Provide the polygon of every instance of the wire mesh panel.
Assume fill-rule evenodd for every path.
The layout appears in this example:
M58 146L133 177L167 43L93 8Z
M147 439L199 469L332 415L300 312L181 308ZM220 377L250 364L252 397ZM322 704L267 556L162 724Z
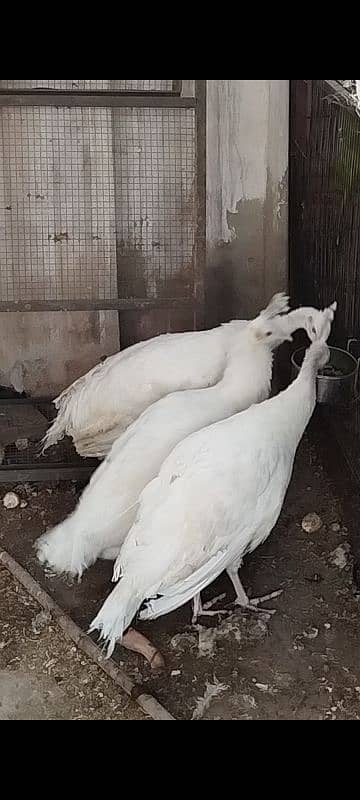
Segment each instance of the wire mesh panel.
M0 311L68 310L95 311L108 309L134 312L120 315L121 339L124 346L170 329L183 330L200 322L204 293L206 194L206 81L165 80L83 80L0 81ZM22 430L16 438L3 427L4 448L0 482L20 480L71 479L89 474L96 464L82 464L66 441L44 460L38 458L41 433L33 432L34 415L8 413L6 417ZM37 335L37 316L29 315L29 340ZM46 427L48 415L43 404L36 405ZM21 364L27 353L27 345L19 356ZM79 329L74 320L74 340Z
M91 302L133 297L150 298L177 296L180 286L184 296L191 297L194 285L196 218L196 129L194 108L82 108L27 106L1 108L0 116L0 303L30 304L36 302L87 300L91 309Z
M2 108L0 116L1 161L0 168L0 289L2 301L24 302L82 298L91 300L117 297L116 245L112 123L111 112L105 109L31 108Z
M195 115L192 109L126 109L114 111L115 189L118 238L118 258L119 292L121 296L166 297L176 296L179 287L183 296L192 296L194 285L194 253L196 220L195 175Z
M174 89L174 80L0 80L0 90L30 90L45 89L61 91L126 91L170 92Z

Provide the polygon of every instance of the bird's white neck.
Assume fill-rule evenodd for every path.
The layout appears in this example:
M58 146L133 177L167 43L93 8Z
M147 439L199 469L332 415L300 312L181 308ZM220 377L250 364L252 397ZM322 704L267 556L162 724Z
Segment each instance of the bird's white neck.
M300 374L296 380L283 392L275 398L271 400L274 412L280 414L284 424L288 430L293 443L296 448L300 442L315 410L317 398L317 389L316 380L318 367L316 362L312 357L309 351L306 357Z
M260 402L264 400L270 395L271 387L273 360L273 354L270 348L255 342L250 337L243 335L242 342L234 343L228 354L227 363L222 381L215 387L219 395L226 399L235 412L238 408L244 409L256 402Z

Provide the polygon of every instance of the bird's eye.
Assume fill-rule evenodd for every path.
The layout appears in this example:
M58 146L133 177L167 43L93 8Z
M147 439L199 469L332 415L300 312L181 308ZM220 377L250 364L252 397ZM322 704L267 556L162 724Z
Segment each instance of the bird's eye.
M266 337L271 337L272 336L272 332L271 331L266 333Z

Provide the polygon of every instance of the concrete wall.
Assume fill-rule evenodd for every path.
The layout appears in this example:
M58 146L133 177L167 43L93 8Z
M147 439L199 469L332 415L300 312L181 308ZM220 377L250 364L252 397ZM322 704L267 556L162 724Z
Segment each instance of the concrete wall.
M25 392L36 397L55 396L75 379L99 362L102 357L117 352L119 348L119 334L118 315L111 312L104 313L53 313L49 314L15 313L0 315L0 386L12 387L19 393Z
M288 280L288 175L289 119L289 81L271 80L209 80L208 85L208 277L207 283L208 319L209 324L235 317L250 317L277 291L287 288Z

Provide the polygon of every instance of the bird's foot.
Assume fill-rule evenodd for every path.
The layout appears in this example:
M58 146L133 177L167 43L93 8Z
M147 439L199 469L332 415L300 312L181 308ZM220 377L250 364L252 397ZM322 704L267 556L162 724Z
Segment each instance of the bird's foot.
M241 608L245 611L249 611L255 613L260 613L267 614L273 616L278 612L273 609L269 609L261 608L262 604L278 598L282 596L284 590L280 590L267 595L260 598L255 598L251 600L246 604L245 604L239 600L236 600L235 605Z
M196 598L194 602L194 612L192 620L192 624L195 625L197 624L199 618L204 617L212 618L229 614L229 610L212 610L215 605L220 602L226 598L226 594L223 594L202 605L200 597Z

